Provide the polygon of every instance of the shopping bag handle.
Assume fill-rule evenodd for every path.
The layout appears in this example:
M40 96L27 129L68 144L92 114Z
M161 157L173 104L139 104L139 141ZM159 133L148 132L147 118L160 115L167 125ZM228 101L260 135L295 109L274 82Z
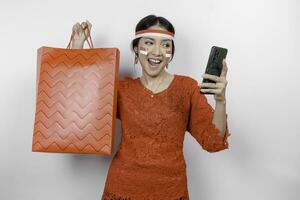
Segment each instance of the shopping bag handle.
M89 26L85 26L83 29L83 32L85 36L86 39L87 37L87 41L90 48L94 48L90 33L90 31L88 27ZM70 40L68 44L67 49L70 49L71 43L74 37L75 33L75 31L73 30L71 35ZM88 38L85 32L85 29L89 30L88 31Z

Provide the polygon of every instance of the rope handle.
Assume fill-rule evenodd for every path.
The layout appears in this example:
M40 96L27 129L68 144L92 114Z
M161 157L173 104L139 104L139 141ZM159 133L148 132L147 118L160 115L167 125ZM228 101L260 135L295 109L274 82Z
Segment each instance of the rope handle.
M94 48L90 33L90 31L88 27L89 26L85 26L85 28L83 28L83 32L87 41L90 48ZM73 30L71 35L70 40L68 44L67 49L70 49L71 43L75 35L75 31ZM88 38L85 32L86 28L88 31Z

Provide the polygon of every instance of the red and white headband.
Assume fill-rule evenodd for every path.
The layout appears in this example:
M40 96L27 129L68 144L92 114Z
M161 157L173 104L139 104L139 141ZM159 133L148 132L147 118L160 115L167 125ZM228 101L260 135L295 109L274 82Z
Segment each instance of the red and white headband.
M174 38L174 34L171 32L164 30L151 29L147 29L145 30L137 31L135 34L135 38L143 37L148 36L156 36L165 38L173 40Z

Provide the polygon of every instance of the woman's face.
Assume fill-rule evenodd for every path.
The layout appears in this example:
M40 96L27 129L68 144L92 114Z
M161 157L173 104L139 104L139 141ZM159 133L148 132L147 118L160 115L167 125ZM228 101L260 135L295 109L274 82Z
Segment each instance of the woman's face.
M138 51L139 62L140 62L144 72L148 74L150 76L156 76L162 72L165 68L166 65L168 64L171 57L168 57L168 53L170 55L172 51L172 43L171 39L162 38L162 37L153 36L149 37L150 36L144 37L142 37L139 41L138 48L135 47L135 51ZM164 30L166 29L160 27L157 25L150 27L152 29Z

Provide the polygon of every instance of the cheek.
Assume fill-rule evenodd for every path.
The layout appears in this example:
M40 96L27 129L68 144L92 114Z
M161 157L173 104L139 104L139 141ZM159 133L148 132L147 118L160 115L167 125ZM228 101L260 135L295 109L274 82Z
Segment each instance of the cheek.
M171 50L167 50L165 53L165 57L168 58L170 58L172 55L172 51Z
M147 56L149 51L148 48L140 47L139 51L141 55L142 54L146 56Z
M140 50L140 54L139 59L142 64L145 65L148 63L147 56L146 52L141 52Z

